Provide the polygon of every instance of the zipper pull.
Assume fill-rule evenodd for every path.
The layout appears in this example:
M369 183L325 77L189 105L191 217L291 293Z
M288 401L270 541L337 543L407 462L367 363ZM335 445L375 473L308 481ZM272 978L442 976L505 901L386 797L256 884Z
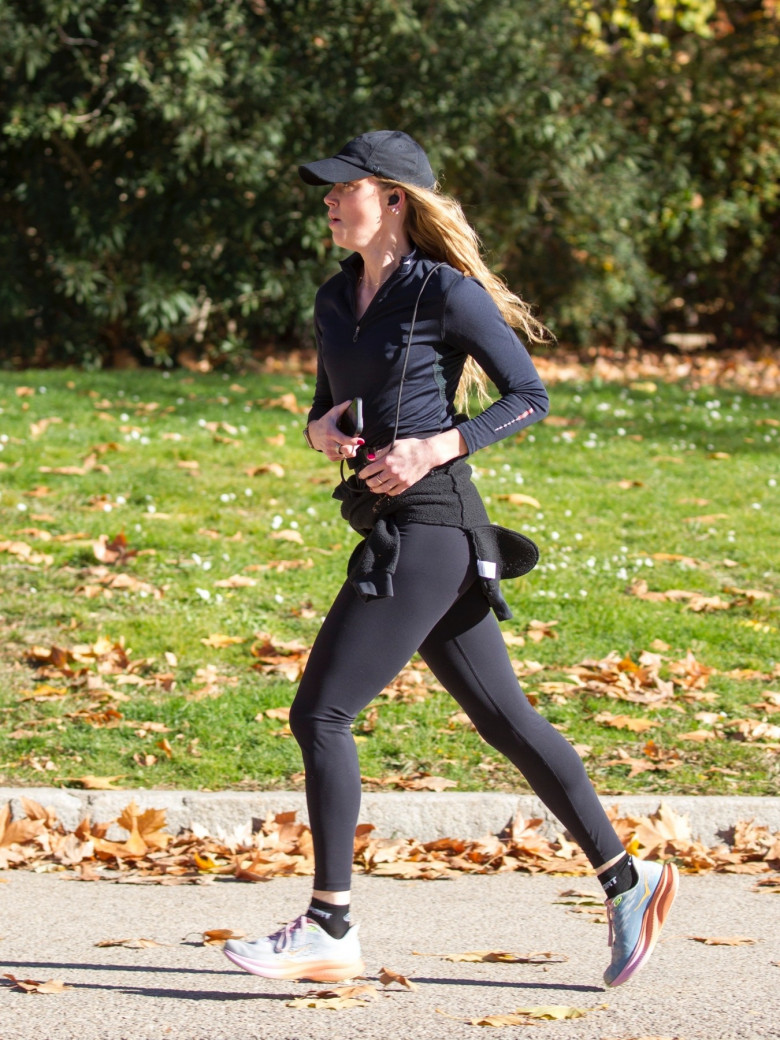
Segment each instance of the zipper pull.
M356 343L359 335L360 329L360 324L357 324L353 335L352 342Z

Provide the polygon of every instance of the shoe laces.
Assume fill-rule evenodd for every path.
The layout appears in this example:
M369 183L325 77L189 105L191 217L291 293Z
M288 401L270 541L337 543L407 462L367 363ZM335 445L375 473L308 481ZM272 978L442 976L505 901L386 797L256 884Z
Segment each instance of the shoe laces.
M270 937L274 942L274 949L276 953L281 953L290 948L294 943L294 938L297 933L303 931L306 925L307 920L304 914L300 916L286 925Z
M615 932L614 927L614 908L608 900L606 906L608 929L608 945L611 947L614 943Z

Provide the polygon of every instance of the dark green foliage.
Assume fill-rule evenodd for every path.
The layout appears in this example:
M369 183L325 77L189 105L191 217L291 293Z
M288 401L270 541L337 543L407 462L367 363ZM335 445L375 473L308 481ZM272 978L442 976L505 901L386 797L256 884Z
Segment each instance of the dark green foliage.
M778 24L774 5L760 0L548 0L331 0L183 0L179 3L99 0L0 0L0 358L28 364L65 359L96 366L126 353L167 364L183 349L219 360L259 346L307 344L313 288L333 266L320 192L300 185L294 168L366 129L398 125L423 141L446 188L460 197L497 266L562 337L583 342L692 330L714 332L720 344L777 334L779 303L777 188L780 160L777 63Z

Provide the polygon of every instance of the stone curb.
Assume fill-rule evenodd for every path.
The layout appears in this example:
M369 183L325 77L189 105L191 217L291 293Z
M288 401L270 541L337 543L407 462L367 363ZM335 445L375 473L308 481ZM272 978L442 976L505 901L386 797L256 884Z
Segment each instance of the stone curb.
M72 831L87 814L95 823L115 820L132 800L142 810L154 808L166 811L166 827L172 834L197 827L213 837L228 834L270 814L295 811L300 822L308 822L304 792L279 791L261 792L239 792L230 790L211 792L140 789L104 791L52 788L0 788L0 807L11 801L13 818L23 815L21 799L26 797L54 810L65 828ZM426 842L449 836L467 840L501 832L518 813L527 819L542 819L544 832L552 836L563 828L535 796L490 792L462 793L440 792L364 792L359 822L374 824L376 837L407 837ZM601 797L606 808L616 807L620 816L640 816L655 813L663 804L687 820L692 838L712 847L722 842L737 823L750 821L780 832L780 797L630 795Z

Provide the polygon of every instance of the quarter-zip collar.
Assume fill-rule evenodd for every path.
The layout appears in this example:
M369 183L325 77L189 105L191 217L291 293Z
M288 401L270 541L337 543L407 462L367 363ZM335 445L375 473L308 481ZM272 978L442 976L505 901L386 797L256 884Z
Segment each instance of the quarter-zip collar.
M361 329L370 318L375 306L383 300L392 286L413 269L415 261L419 259L417 248L413 247L411 252L402 257L399 265L377 291L369 305L359 319L355 321L355 328L352 339L355 343L359 338ZM340 266L347 279L348 286L354 315L357 315L357 293L358 285L363 269L363 260L359 253L355 252L340 262Z

